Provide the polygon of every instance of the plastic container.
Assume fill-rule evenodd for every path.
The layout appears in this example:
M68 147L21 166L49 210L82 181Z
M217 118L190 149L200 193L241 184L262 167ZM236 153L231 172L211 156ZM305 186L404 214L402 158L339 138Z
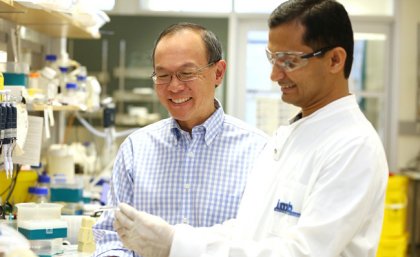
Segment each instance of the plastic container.
M78 94L78 87L77 83L72 82L68 82L67 84L66 82L66 88L64 96L64 102L69 103L67 104L75 105L79 103Z
M404 176L398 175L394 175L389 177L386 193L385 202L384 219L382 231L382 236L401 236L406 234L407 207L408 199L408 178Z
M61 213L62 205L57 203L20 203L16 204L17 210L17 214L18 228L21 221L34 220L52 220L61 218Z
M53 54L47 54L45 57L45 66L48 67L53 68L51 69L56 69L57 55Z
M28 88L37 89L41 88L39 86L39 82L40 76L41 76L39 72L30 72L28 76L29 77L28 84Z
M63 238L67 237L67 232L68 226L66 220L56 219L49 219L47 220L31 220L19 221L18 226L18 231L22 234L29 240L43 240L59 238Z
M406 257L406 253L408 237L406 233L404 235L393 237L381 237L379 244L377 253L376 257Z
M63 239L61 238L55 238L57 239L43 240L29 240L31 246L30 247L32 251L40 257L53 256L64 253L63 243Z
M29 198L28 202L41 203L45 203L49 202L48 193L48 188L35 186L36 187L29 187L28 191L29 193Z
M27 75L29 74L29 66L27 63L11 62L1 63L0 69L3 73L4 79L4 85L7 86L19 86L26 87L28 83L28 79Z
M33 170L23 170L18 173L17 180L14 190L9 200L10 203L22 203L28 201L28 191L29 187L36 185L38 176L37 172ZM9 187L12 180L6 178L6 175L4 171L0 171L0 192L4 192Z
M60 144L55 144L50 146L47 157L48 170L48 174L51 176L59 175L60 174L65 176L65 180L69 182L74 181L75 170L74 165L75 164L74 159L74 154L72 150L69 146Z

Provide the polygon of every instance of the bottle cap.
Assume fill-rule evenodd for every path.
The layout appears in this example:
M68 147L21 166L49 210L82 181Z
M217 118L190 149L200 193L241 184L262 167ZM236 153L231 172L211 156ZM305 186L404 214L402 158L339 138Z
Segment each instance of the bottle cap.
M68 82L70 83L66 83L66 89L77 89L77 84L75 83Z
M44 172L40 175L39 174L38 181L40 183L50 183L51 180L49 176Z
M48 61L56 61L57 60L57 56L54 54L48 54L45 56L45 60Z
M48 195L48 188L44 187L29 187L29 192L30 194L39 195Z
M60 66L59 69L62 73L67 73L69 69L70 68L66 67Z
M77 75L77 81L86 81L87 77L86 79L86 76L81 75Z

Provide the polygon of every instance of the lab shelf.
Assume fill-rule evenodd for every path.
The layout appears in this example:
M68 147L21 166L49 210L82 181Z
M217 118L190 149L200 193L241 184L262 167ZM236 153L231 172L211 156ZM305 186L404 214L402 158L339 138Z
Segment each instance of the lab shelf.
M144 90L145 92L144 93L140 92L136 92L135 90L131 91L116 90L115 92L114 90L113 98L114 98L116 102L158 102L158 100L153 90Z
M78 111L81 109L77 106L71 105L63 105L59 106L53 105L54 106L43 104L28 104L27 107L28 111L44 111L44 110L52 107L52 110L55 111Z
M131 79L149 79L151 82L151 75L153 72L153 68L149 67L125 68L116 67L118 68L114 68L113 73L115 77L119 78L121 77Z
M93 39L101 37L99 33L93 33L89 31L79 23L72 18L71 14L55 11L43 9L36 9L28 8L12 1L4 0L0 0L0 18L7 20L53 37L79 38L84 39Z

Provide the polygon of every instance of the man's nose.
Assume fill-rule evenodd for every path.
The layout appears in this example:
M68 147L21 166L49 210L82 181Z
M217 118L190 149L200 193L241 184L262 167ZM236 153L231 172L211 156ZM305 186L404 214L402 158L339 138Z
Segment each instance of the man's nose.
M276 65L273 65L270 77L272 81L279 81L285 78L286 77L286 73L284 69L283 68Z
M178 78L175 73L171 75L171 80L168 85L168 90L174 91L175 92L183 89L185 84L185 82L183 82L180 80Z

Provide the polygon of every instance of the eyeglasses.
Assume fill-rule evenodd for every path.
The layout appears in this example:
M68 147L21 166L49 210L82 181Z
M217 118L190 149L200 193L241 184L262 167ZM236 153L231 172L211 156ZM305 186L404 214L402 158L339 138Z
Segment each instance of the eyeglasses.
M151 76L155 84L155 85L159 85L168 84L170 83L174 74L178 79L179 80L183 82L187 82L192 81L197 79L200 72L201 72L205 69L210 67L216 63L217 62L212 62L208 64L207 65L200 68L191 69L191 68L178 71L172 73L160 72L154 72Z
M268 59L271 64L283 69L284 71L289 72L293 71L304 66L308 63L308 59L315 57L321 56L336 46L329 46L317 50L311 53L306 54L302 52L277 52L273 53L266 49L266 54Z

